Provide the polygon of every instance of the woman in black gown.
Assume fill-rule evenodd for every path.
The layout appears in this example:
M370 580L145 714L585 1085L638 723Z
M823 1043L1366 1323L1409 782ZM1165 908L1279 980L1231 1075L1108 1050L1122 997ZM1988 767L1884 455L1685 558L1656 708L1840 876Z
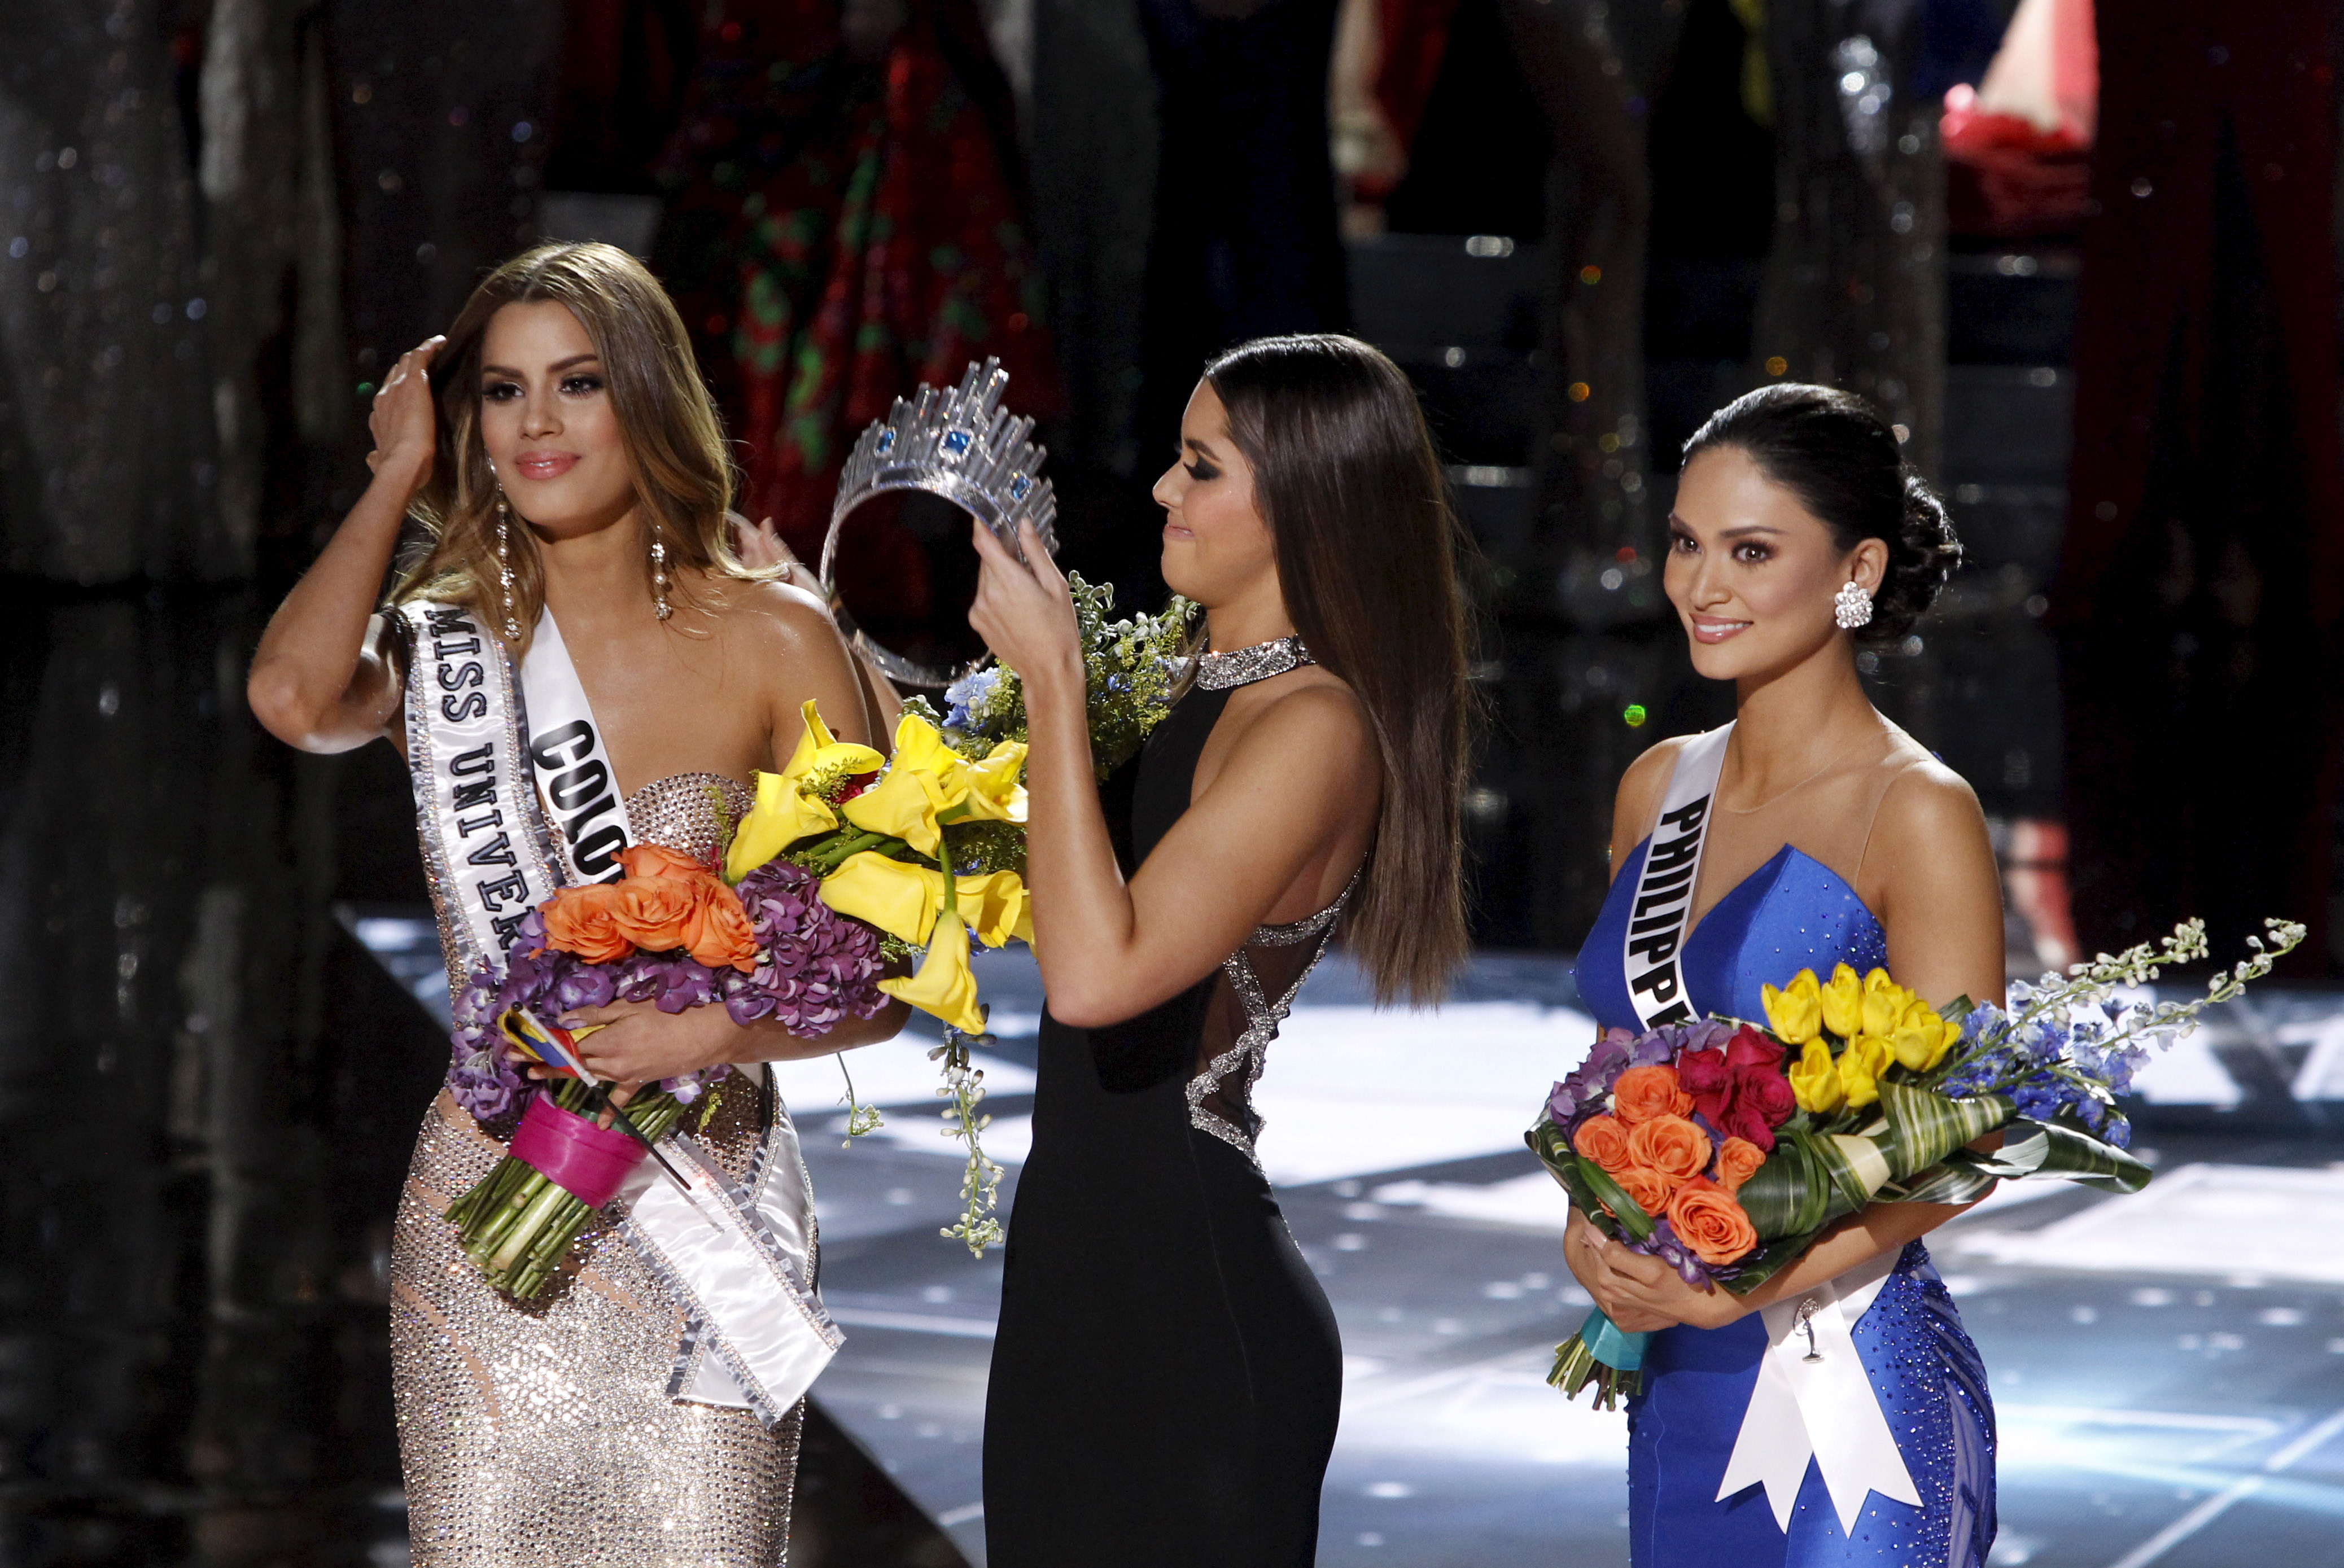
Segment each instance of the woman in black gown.
M1025 682L1030 723L1029 879L1046 992L1033 1143L1014 1205L984 1449L988 1556L995 1568L1161 1564L1167 1568L1288 1568L1314 1561L1318 1495L1339 1412L1340 1349L1329 1305L1286 1227L1255 1154L1249 1091L1291 998L1331 937L1341 936L1385 1000L1435 1000L1466 945L1459 881L1459 804L1466 758L1466 642L1442 475L1410 387L1386 357L1349 337L1264 338L1209 366L1182 419L1180 461L1160 479L1166 582L1206 607L1209 640L1187 692L1127 776L1100 790L1092 777L1076 624L1063 578L1030 535L1021 561L981 527L975 535L985 564L971 621Z

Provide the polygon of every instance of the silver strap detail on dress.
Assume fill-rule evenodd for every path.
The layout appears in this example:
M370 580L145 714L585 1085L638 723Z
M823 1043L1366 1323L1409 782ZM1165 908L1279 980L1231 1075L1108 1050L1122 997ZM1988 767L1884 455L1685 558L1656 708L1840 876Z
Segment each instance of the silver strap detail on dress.
M1238 1096L1249 1105L1251 1092L1266 1066L1266 1049L1325 951L1325 939L1365 873L1362 866L1330 905L1298 922L1257 927L1245 946L1292 946L1317 940L1319 948L1273 1003L1242 947L1225 960L1222 967L1244 1009L1247 1022L1236 1043L1214 1059L1185 1086L1192 1126L1237 1148L1259 1168L1252 1133L1216 1113L1203 1103L1235 1072L1244 1070Z
M1196 686L1207 691L1230 689L1280 675L1300 666L1317 663L1296 633L1282 638L1228 652L1207 652L1197 656Z

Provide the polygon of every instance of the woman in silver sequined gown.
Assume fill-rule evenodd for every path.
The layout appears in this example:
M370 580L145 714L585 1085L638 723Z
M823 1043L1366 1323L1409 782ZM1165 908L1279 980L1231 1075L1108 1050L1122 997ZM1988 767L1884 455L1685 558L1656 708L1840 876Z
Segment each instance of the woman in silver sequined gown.
M800 737L799 705L812 698L842 739L871 740L884 715L817 599L742 564L724 509L729 475L719 427L672 305L642 266L608 246L551 246L514 260L486 280L449 335L404 356L376 397L372 485L270 624L248 686L255 713L280 739L312 751L343 750L381 737L400 745L409 662L375 598L409 514L424 525L429 550L398 594L465 605L520 659L541 608L556 618L611 756L636 839L712 857L750 799L743 779L783 764ZM479 1125L444 1091L426 1114L397 1219L391 1290L395 1381L414 1562L421 1568L553 1568L580 1563L767 1568L784 1561L802 1409L768 1431L751 1412L670 1398L683 1324L680 1309L606 1219L585 1231L566 1277L541 1301L515 1304L484 1285L441 1213L501 1157L510 1124ZM763 1061L860 1044L894 1032L901 1008L812 1041L732 1023L721 1007L670 1015L622 1005L581 1048L599 1075L631 1084L732 1062L701 1139L732 1178L803 1182L786 1115L763 1090Z
M1206 607L1211 651L1129 775L1103 791L1093 783L1082 675L1064 582L1028 534L1023 564L980 530L985 567L973 622L1026 683L1029 719L1029 873L1046 993L1032 1145L1015 1198L987 1410L985 1504L992 1567L1301 1568L1314 1560L1319 1489L1339 1416L1340 1347L1327 1300L1281 1216L1255 1148L1263 1125L1250 1100L1281 1018L1333 933L1341 935L1381 997L1434 998L1464 950L1456 839L1464 742L1464 644L1441 473L1408 383L1381 354L1345 337L1252 343L1209 367L1183 419L1184 462L1160 479L1166 581Z

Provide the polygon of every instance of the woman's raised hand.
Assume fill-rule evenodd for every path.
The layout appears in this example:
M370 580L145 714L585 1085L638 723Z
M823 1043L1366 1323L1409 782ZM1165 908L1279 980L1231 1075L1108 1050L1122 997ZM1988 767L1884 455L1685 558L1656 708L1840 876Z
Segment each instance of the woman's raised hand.
M1082 661L1076 620L1068 586L1029 520L1021 520L1018 532L1022 561L985 524L973 521L973 541L982 561L978 588L969 613L969 621L998 659L1030 683L1038 674L1082 679Z
M419 488L431 474L437 442L435 408L427 370L445 338L436 335L400 357L386 376L373 400L369 422L375 447L366 458L370 470L379 474L387 464L409 469L413 487Z

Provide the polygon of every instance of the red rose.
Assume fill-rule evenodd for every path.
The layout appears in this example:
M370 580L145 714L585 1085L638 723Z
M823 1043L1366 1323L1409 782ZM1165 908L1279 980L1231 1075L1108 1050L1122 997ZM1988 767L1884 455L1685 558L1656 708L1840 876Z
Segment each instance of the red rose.
M1725 1060L1731 1068L1763 1067L1768 1071L1779 1075L1782 1071L1784 1051L1781 1045L1753 1026L1745 1024L1729 1040L1725 1048Z
M1676 1062L1680 1087L1692 1098L1694 1108L1714 1126L1719 1124L1733 1098L1731 1073L1723 1051L1714 1050L1687 1052Z
M1737 1069L1734 1074L1734 1102L1737 1107L1748 1107L1763 1117L1769 1127L1779 1127L1796 1111L1796 1099L1789 1081L1775 1068L1753 1066Z
M1729 1109L1723 1121L1717 1123L1720 1132L1729 1140L1738 1138L1756 1146L1762 1152L1772 1153L1775 1144L1773 1131L1761 1113L1748 1101L1742 1101Z

